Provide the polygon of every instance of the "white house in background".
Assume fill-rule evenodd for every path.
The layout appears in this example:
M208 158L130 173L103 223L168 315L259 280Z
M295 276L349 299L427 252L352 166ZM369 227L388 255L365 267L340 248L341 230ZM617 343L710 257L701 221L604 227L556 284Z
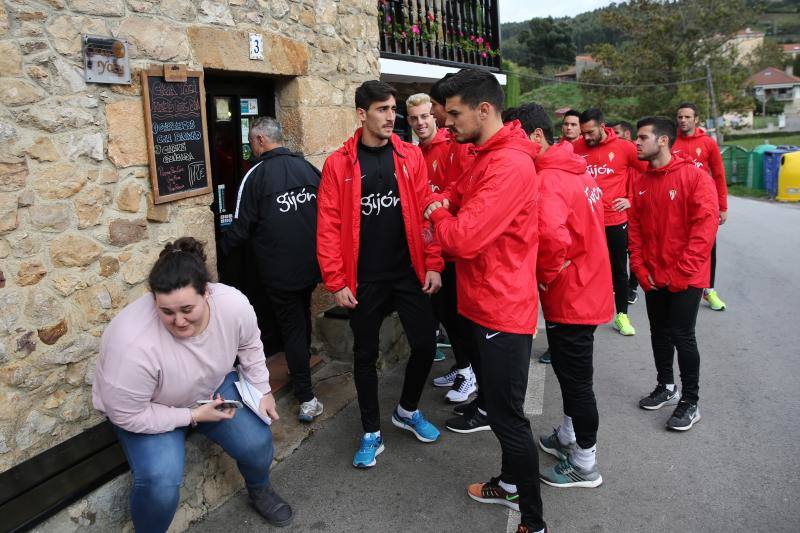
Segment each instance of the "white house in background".
M753 87L755 97L761 102L768 100L773 100L785 103L785 112L790 113L795 113L800 112L800 78L786 73L779 69L773 67L769 67L749 77L746 83Z

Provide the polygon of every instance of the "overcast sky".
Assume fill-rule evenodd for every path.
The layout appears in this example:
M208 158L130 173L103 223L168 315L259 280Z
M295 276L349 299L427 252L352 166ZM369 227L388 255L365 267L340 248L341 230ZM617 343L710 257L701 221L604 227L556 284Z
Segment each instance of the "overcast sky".
M553 17L572 16L612 4L611 0L564 0L551 2L536 0L499 0L500 22L516 22L528 20L535 17Z

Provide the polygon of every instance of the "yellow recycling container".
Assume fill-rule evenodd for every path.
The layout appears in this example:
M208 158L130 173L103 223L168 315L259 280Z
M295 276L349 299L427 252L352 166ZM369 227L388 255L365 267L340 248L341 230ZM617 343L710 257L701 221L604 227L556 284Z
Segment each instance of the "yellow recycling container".
M780 201L800 201L800 150L795 152L787 153L782 156L778 180L778 189L776 199Z

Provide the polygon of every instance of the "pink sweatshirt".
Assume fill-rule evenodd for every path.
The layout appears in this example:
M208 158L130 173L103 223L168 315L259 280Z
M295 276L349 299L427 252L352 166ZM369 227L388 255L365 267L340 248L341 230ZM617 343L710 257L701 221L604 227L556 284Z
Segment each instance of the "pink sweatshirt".
M210 283L209 288L209 302L211 314L207 328L199 335L186 339L176 338L167 330L158 317L154 297L150 292L123 309L112 321L104 332L93 385L93 406L108 417L113 424L130 432L152 434L167 432L191 424L190 409L199 400L209 398L232 369L237 355L246 378L265 394L270 390L269 377L255 313L247 298L236 289L222 284Z

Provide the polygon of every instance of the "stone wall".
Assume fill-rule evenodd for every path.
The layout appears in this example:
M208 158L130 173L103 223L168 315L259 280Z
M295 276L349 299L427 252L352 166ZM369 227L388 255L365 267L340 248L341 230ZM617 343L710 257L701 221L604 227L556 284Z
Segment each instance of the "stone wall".
M192 69L213 69L276 76L278 119L284 124L291 147L304 151L317 166L352 133L355 124L354 89L365 80L378 78L378 35L376 1L369 0L0 0L0 473L102 420L91 406L91 386L94 363L104 327L122 307L146 291L145 277L163 243L187 233L207 241L212 255L214 234L210 195L155 206L152 202L138 70L166 62L186 63ZM128 40L134 74L131 86L84 83L81 59L80 33L116 36ZM264 34L265 61L248 60L248 35L252 30Z

